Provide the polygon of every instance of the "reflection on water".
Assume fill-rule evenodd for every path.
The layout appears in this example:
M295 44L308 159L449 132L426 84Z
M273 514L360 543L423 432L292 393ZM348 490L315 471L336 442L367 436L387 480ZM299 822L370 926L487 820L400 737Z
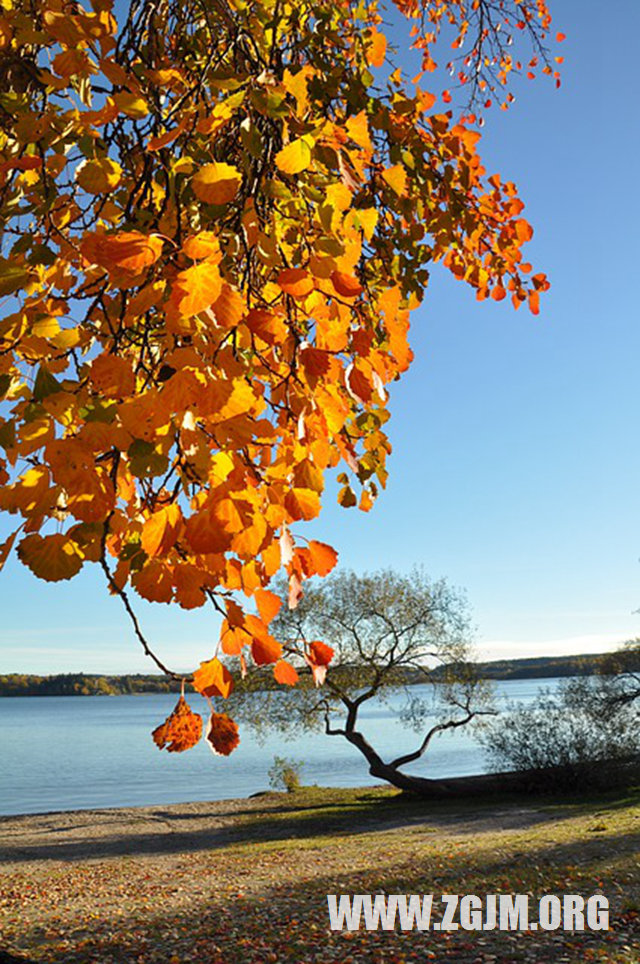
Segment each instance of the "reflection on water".
M286 742L275 733L261 746L246 726L241 728L241 746L228 758L214 757L204 743L184 754L168 754L155 748L149 732L169 713L177 698L170 693L139 696L0 698L0 774L0 814L11 814L226 799L245 796L268 788L268 770L275 754L304 761L302 783L332 786L364 786L379 782L370 777L365 759L341 737L314 733ZM442 734L435 738L426 756L409 771L436 777L474 774L485 770L484 755L468 729ZM396 717L402 698L392 706L364 705L360 712L361 728L384 759L389 759L416 748L420 738ZM497 697L529 702L541 686L556 687L557 680L527 680L496 683Z

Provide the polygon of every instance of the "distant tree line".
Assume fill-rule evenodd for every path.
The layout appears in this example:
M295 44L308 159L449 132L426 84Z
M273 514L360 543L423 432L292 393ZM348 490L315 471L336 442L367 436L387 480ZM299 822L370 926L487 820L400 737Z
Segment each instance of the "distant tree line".
M111 676L89 675L81 673L44 676L21 674L12 674L0 676L0 696L8 697L15 696L76 696L115 695L166 692L179 692L180 686L178 681L171 680L159 675L123 675Z
M0 697L21 696L115 695L169 692L179 692L179 682L154 674L116 675L108 676L76 673L43 676L24 674L0 675ZM530 658L474 663L474 671L479 678L496 680L574 677L621 673L620 654L603 654ZM241 691L253 688L267 689L275 688L272 673L259 674L237 688ZM625 649L625 669L628 674L640 674L640 650L635 647ZM412 667L402 667L398 671L402 685L424 683L424 672ZM340 675L346 667L336 667L333 674ZM438 667L432 669L432 677L438 679Z

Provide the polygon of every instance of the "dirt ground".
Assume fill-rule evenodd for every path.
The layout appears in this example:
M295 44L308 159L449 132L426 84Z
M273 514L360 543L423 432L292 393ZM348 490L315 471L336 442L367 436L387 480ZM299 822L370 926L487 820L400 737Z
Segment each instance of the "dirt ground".
M68 964L183 964L409 964L414 961L465 964L587 964L640 964L640 809L637 796L587 805L520 800L430 805L406 799L388 790L339 791L311 789L289 795L269 794L247 800L0 818L0 947L23 960ZM472 932L330 931L326 894L434 893L434 906L442 894L525 893L534 901L544 893L590 895L597 891L610 897L612 927L606 932Z

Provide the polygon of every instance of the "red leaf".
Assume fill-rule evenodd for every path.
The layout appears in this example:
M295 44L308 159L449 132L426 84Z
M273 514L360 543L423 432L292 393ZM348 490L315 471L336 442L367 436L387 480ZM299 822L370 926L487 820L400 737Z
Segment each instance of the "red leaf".
M258 665L264 665L277 662L280 658L282 654L282 646L273 637L269 636L258 639L254 638L251 645L253 660Z
M210 748L214 754L227 756L238 746L239 742L238 728L235 722L225 714L219 714L213 711L206 725L205 737Z
M163 724L156 728L152 733L152 737L157 746L161 749L165 748L169 752L180 752L190 749L199 741L202 731L202 720L199 714L194 713L181 695L173 711Z

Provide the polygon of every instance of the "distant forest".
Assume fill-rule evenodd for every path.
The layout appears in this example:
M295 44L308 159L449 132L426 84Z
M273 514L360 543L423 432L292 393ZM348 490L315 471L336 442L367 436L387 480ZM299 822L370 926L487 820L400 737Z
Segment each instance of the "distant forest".
M77 673L45 676L14 674L0 676L0 696L70 696L116 695L171 692L180 692L180 683L158 675L118 675L108 676ZM477 664L481 676L487 679L510 680L592 675L600 671L604 662L612 654L598 654L560 657L543 657L485 662ZM422 682L417 672L408 671L405 680L407 684ZM269 678L265 677L264 686L274 686L270 673ZM640 653L638 653L638 665L629 669L640 672Z

